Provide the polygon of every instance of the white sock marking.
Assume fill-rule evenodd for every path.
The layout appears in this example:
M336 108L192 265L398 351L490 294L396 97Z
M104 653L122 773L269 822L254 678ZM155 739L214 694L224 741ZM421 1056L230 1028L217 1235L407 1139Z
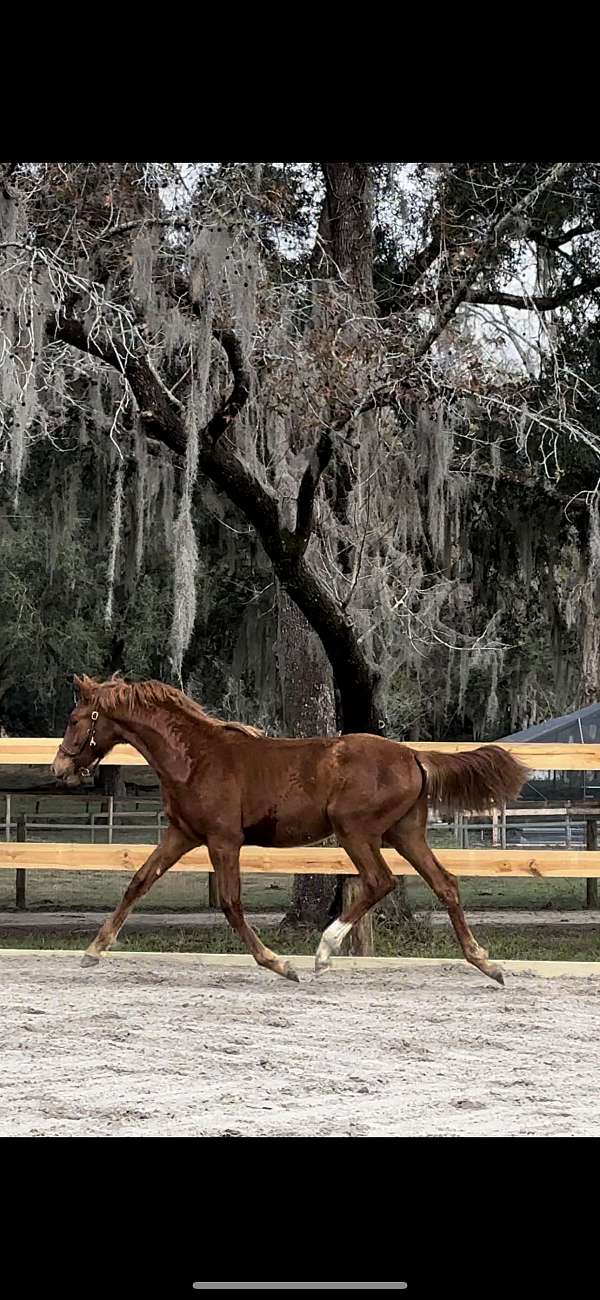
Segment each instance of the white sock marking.
M328 962L329 958L333 953L338 951L344 938L352 928L352 924L348 922L343 922L338 919L331 924L323 933L316 955L316 963L322 965Z
M327 942L330 949L335 951L339 949L345 936L349 933L352 927L352 923L344 922L337 918L325 931L323 937Z

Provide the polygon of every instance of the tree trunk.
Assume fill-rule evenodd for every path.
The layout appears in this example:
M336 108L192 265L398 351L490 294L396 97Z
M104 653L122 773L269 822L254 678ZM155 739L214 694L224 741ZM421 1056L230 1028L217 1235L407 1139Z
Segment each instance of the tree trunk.
M285 734L303 737L335 733L336 715L331 670L321 644L297 606L278 582L277 587L278 626L276 652L281 691L281 715ZM336 885L336 877L296 875L293 882L291 903L283 924L323 929L326 924Z
M335 279L362 300L364 306L373 311L373 239L372 234L373 190L371 165L363 162L325 162L321 164L325 183L325 195L311 267L313 273L321 278Z
M374 315L372 215L373 211L373 185L371 164L359 162L326 162L321 164L326 190L312 262L312 273L337 280L358 302L357 310ZM375 669L370 674L361 673L360 681L347 681L347 664L341 673L335 672L335 684L342 730L385 735L385 719L379 703L379 680ZM342 524L347 525L346 508L349 485L343 453L336 453L333 464L332 505ZM413 919L403 877L398 877L395 891L376 909L396 921ZM343 909L343 893L344 877L338 877L328 917L337 917ZM340 568L351 571L353 560L346 545L337 557Z
M99 793L107 798L111 796L118 799L124 799L126 796L126 789L124 775L123 776L124 768L112 765L107 765L97 768L95 784Z

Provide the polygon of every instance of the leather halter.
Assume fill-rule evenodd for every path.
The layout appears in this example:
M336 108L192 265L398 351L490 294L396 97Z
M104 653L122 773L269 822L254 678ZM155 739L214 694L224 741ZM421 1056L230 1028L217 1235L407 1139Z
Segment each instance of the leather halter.
M82 753L88 744L90 748L96 747L97 743L95 737L95 728L99 715L96 709L91 714L91 724L79 748L74 751L67 750L62 742L59 746L59 751L65 756L71 758L76 758ZM91 768L97 765L99 758L89 767L84 767L79 769L80 775L87 776L91 775Z

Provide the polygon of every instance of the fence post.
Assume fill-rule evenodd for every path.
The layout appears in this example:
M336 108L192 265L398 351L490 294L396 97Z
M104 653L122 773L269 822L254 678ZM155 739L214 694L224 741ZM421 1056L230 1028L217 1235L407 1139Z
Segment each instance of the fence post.
M15 905L17 910L26 910L26 870L17 867L15 881ZM27 836L26 818L24 814L20 814L17 818L16 833L17 842L26 842Z
M358 956L374 956L374 945L372 912L369 912L354 924L346 942L349 942L350 954ZM345 913L355 902L362 891L361 880L354 876L346 876L342 888L342 909Z
M108 801L108 843L113 844L113 833L114 811L114 796L110 794Z
M586 881L586 908L591 909L597 909L599 905L598 898L598 882L597 878L588 878ZM586 821L586 849L593 851L597 849L597 820L589 817Z
M5 837L7 842L10 841L11 823L11 796L8 792L5 796Z
M499 829L498 808L494 807L492 814L492 847L497 848L500 842Z

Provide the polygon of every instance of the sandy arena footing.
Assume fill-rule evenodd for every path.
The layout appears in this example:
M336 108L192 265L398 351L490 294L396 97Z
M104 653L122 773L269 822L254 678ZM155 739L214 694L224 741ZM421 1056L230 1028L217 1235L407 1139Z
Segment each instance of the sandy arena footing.
M600 964L504 962L506 985L502 989L459 961L342 959L320 980L313 975L311 959L294 959L302 980L296 985L254 967L245 956L117 953L89 972L80 968L80 952L4 950L0 955L1 997L0 1135L4 1136L141 1135L216 1136L600 1135L597 1083L600 1071Z

